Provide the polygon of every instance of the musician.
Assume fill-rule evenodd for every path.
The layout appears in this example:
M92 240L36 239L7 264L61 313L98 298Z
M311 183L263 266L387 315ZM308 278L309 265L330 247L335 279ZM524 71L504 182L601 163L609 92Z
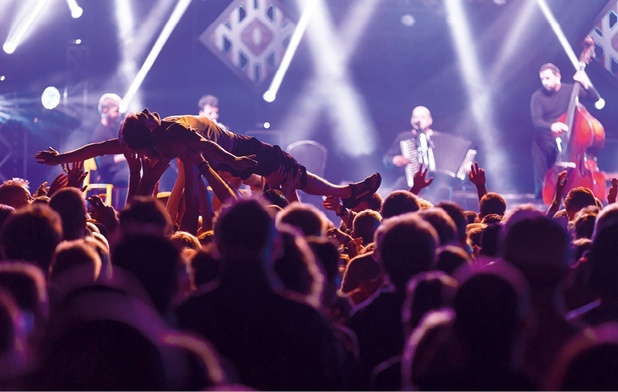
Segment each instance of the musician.
M392 144L383 157L383 163L388 169L395 170L399 170L400 175L396 180L393 187L394 190L402 189L409 190L410 186L407 182L405 175L405 167L412 161L404 156L401 147L400 142L404 140L410 140L413 142L412 146L418 150L417 158L425 167L429 169L429 175L434 177L434 182L425 192L422 197L428 200L437 202L441 200L450 199L452 190L450 185L451 179L445 177L440 173L433 172L435 168L434 153L434 147L430 137L440 134L431 128L433 121L430 110L424 106L416 106L412 111L410 123L413 129L399 133Z
M100 142L108 139L117 137L121 122L124 118L124 114L120 110L121 97L114 93L105 93L100 98L98 104L98 111L100 118L92 134L91 139L92 142ZM93 178L90 182L99 182L110 183L119 188L127 188L128 184L129 173L125 158L123 154L113 154L108 156L95 157L95 161L97 166L97 178Z
M542 86L531 95L531 113L533 126L536 132L532 147L532 157L534 173L534 191L535 199L542 200L543 182L548 171L556 161L558 152L557 138L564 136L568 129L567 124L557 121L567 110L574 85L569 83L561 83L561 72L554 64L547 63L540 66L539 75ZM580 89L579 99L593 102L599 99L599 94L590 84L583 70L576 72L573 77L574 81L580 83L583 88Z
M396 180L394 189L409 189L404 174L404 167L411 162L409 158L403 157L400 142L404 140L413 139L415 143L419 140L418 137L421 133L427 136L431 136L434 132L431 128L433 121L430 110L423 106L417 106L412 111L410 122L412 129L408 131L400 132L392 144L383 157L383 162L386 167L392 170L396 168L400 168L400 177Z

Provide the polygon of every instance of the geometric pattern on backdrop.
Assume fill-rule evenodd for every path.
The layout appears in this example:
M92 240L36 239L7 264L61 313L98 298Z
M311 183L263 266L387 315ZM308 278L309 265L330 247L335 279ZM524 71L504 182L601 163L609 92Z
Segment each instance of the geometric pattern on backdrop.
M598 16L590 35L595 42L595 56L597 61L614 77L618 77L618 0L612 0L601 14Z
M199 36L199 40L216 55L245 82L257 91L263 90L276 71L284 54L296 25L288 16L277 0L234 0L203 33Z

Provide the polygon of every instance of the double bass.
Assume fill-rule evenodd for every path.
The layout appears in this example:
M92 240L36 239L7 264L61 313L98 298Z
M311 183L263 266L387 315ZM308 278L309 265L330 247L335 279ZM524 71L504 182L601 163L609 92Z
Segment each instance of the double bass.
M567 110L557 121L567 124L567 131L562 138L564 148L560 148L556 162L547 172L542 193L544 203L548 204L552 202L555 196L557 176L562 171L567 170L568 174L564 190L566 194L570 189L581 186L589 188L598 199L606 202L606 183L605 174L599 170L596 159L589 151L602 149L605 139L605 132L601 123L591 115L583 105L579 103L578 97L582 85L575 82ZM579 70L583 70L594 53L594 41L588 36L584 42L584 49L580 57Z

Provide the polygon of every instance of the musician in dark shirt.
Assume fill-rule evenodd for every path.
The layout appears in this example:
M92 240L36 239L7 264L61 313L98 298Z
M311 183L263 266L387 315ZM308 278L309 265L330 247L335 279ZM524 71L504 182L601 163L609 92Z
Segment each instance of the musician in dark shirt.
M117 137L120 126L124 116L120 111L121 98L117 94L111 93L105 93L99 98L98 109L100 120L92 133L91 142L100 142ZM129 173L125 158L123 154L110 154L112 155L96 157L95 160L97 167L97 177L91 179L91 182L96 182L109 183L120 188L126 188L128 184Z
M532 147L532 157L534 173L534 185L535 199L542 200L543 183L547 172L555 162L559 151L556 139L564 136L568 129L568 125L557 120L567 111L574 85L566 83L562 84L560 71L554 64L546 63L541 66L539 72L540 79L543 86L533 93L531 99L531 112L533 126L536 132ZM572 78L583 87L580 91L579 98L583 100L592 101L598 100L599 96L595 89L590 85L583 71L578 71Z
M389 169L394 170L399 167L400 176L395 182L394 189L409 189L410 187L407 183L404 174L404 167L412 161L403 155L400 142L404 140L413 140L416 149L420 140L418 136L422 133L429 137L435 133L431 128L433 121L430 110L423 106L418 106L413 109L410 121L412 128L410 131L406 131L399 133L392 144L383 157L383 163ZM430 145L429 143L427 152L429 156Z

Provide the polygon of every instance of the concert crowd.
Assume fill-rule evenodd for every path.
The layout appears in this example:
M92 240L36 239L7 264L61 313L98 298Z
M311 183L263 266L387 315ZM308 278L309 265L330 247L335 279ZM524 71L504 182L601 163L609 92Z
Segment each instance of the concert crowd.
M476 186L479 207L468 211L452 200L429 200L422 197L433 185L422 165L415 175L413 188L380 195L366 181L355 187L351 199L326 194L321 207L302 202L302 174L279 170L249 185L229 173L215 171L205 162L178 161L178 180L171 192L158 192L156 183L170 163L126 152L131 177L126 202L114 209L103 194L86 193L84 162L64 163L64 173L35 189L24 179L14 178L0 184L0 388L16 390L617 390L618 326L618 228L617 181L613 179L606 195L599 197L586 187L565 188L566 171L557 176L554 201L542 210L533 204L511 206L486 183L484 169L473 163L466 180ZM328 219L326 211L335 212L337 219Z

